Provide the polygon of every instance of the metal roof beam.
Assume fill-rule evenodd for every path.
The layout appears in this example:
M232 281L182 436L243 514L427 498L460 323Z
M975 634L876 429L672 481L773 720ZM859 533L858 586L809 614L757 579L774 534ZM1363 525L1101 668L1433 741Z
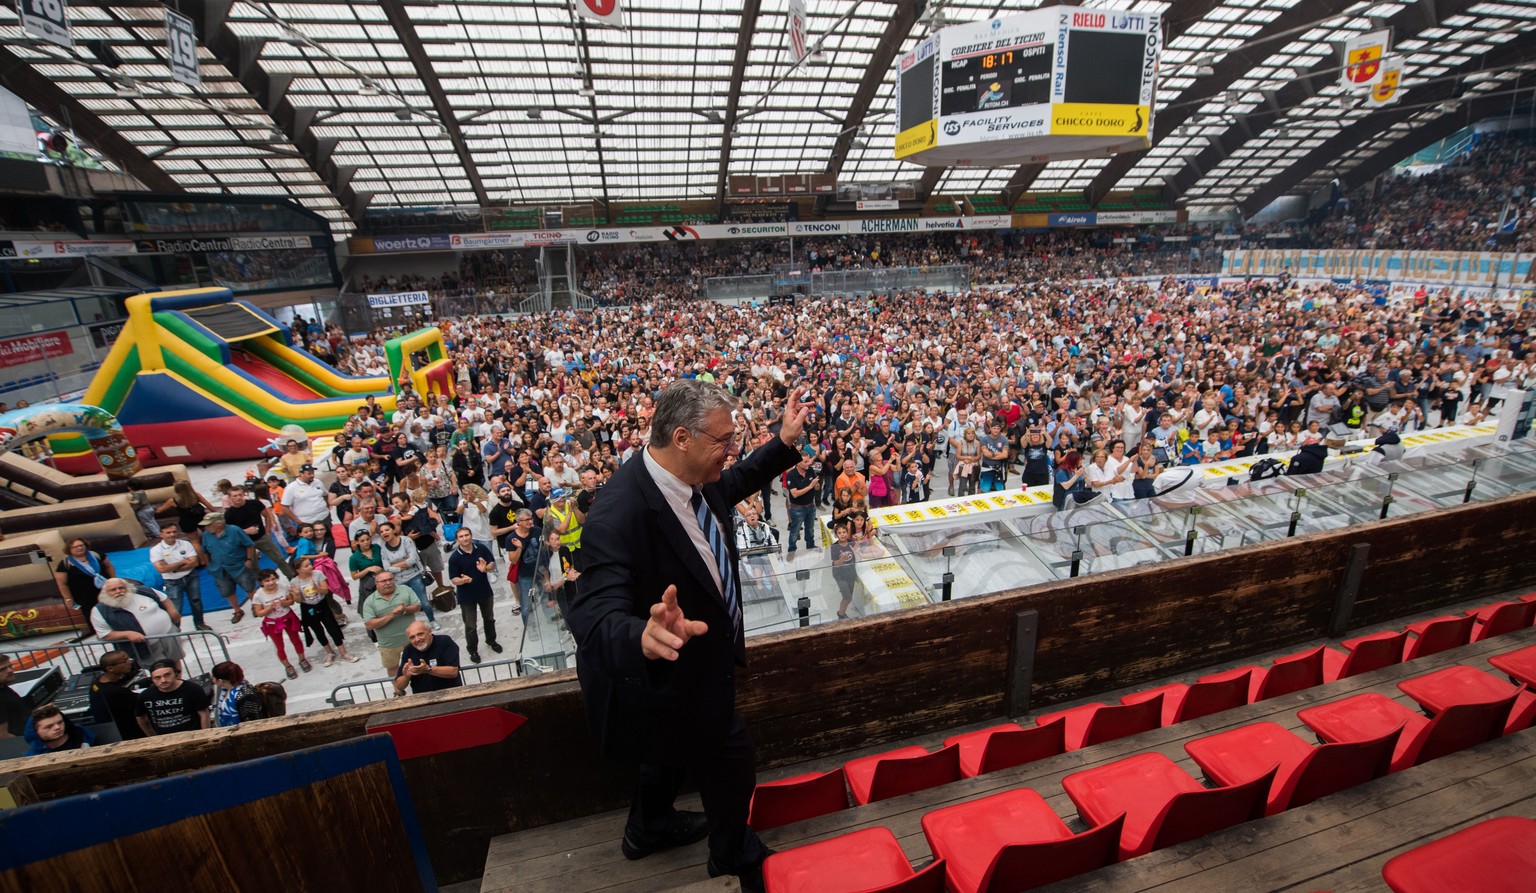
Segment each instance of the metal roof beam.
M380 4L427 91L437 115L438 121L444 128L464 169L467 178L481 207L487 207L491 204L488 192L465 142L464 134L435 70L402 0L380 0Z
M1186 161L1183 167L1168 179L1162 193L1172 201L1184 194L1207 171L1211 171L1250 137L1262 134L1286 114L1338 78L1338 61L1332 54L1323 56L1307 72L1268 95L1266 103L1241 120L1241 134L1234 134L1230 128ZM1157 133L1151 138L1154 145L1200 111L1200 106L1225 91L1290 41L1272 40L1268 49L1242 49L1228 54L1217 63L1213 77L1202 78L1179 97L1176 106L1157 113ZM1476 0L1428 0L1402 8L1388 20L1397 40L1414 35L1468 9ZM1308 0L1281 14L1250 42L1261 40L1267 35L1282 34L1326 17L1339 6L1327 0ZM1098 204L1143 156L1139 153L1115 156L1089 185L1085 196L1090 204Z
M1407 107L1391 107L1362 117L1300 158L1237 204L1245 219L1252 216L1316 171L1324 169L1347 152L1399 122L1422 110L1421 106L1450 99L1456 95L1459 79L1449 78L1416 89L1410 84L1404 95ZM1536 60L1536 32L1525 32L1516 38L1481 57L1474 57L1456 71L1465 73L1481 69L1516 65ZM1508 107L1507 98L1500 107ZM1463 126L1471 120L1462 118Z
M835 178L841 171L858 131L879 88L891 71L892 66L903 42L910 34L927 0L897 0L895 13L889 19L844 117L825 171ZM826 195L817 199L817 210L824 209L827 200Z
M736 50L723 114L722 137L716 180L717 217L723 218L727 195L727 175L733 142L732 134L738 122L738 108L752 43L761 9L761 0L745 0L736 45Z
M162 169L136 145L103 121L100 115L84 106L50 79L40 74L35 67L18 57L8 47L0 46L0 84L32 106L46 114L53 115L61 109L67 114L70 126L79 137L106 156L150 190L162 192L185 192L184 188Z

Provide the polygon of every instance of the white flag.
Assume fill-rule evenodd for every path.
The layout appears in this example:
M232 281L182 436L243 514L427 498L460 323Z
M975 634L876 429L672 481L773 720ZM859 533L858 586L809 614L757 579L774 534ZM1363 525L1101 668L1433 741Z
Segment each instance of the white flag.
M807 28L807 21L804 0L789 0L788 9L788 29L789 49L793 60L797 63L803 60L808 53Z
M1388 50L1391 31L1385 29L1351 36L1346 43L1340 85L1353 92L1365 92L1380 81L1384 58Z
M577 12L582 16L588 19L602 24L620 28L624 27L623 9L620 0L574 0Z

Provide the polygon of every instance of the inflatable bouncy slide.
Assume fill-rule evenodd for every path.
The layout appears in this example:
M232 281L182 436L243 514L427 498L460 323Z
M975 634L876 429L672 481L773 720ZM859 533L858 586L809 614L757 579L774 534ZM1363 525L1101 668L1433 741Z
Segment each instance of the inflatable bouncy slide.
M40 404L0 415L0 533L0 638L69 629L79 620L63 606L52 574L53 565L62 560L68 540L79 536L100 553L136 549L146 541L142 513L170 499L175 483L187 480L185 468L179 465L143 471L120 423L109 413L95 406L76 404ZM53 438L80 438L95 469L93 474L70 475L25 455L20 451Z
M311 437L336 433L369 395L387 412L395 409L395 383L409 382L418 394L454 393L455 378L438 329L425 328L387 343L390 376L347 376L297 346L288 328L248 302L234 300L228 289L208 288L140 295L127 299L128 320L86 393L84 401L115 415L146 466L179 461L217 461L258 457L288 425L300 425ZM84 445L53 442L54 452L62 457L83 456Z

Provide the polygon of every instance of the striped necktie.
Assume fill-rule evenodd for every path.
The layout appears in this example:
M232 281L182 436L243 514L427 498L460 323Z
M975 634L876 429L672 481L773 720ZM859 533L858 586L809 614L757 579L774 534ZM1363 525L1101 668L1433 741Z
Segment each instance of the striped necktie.
M699 490L695 492L690 500L700 527L713 554L722 583L723 600L736 631L742 631L742 618L736 592L734 570L728 549L721 530L712 511Z

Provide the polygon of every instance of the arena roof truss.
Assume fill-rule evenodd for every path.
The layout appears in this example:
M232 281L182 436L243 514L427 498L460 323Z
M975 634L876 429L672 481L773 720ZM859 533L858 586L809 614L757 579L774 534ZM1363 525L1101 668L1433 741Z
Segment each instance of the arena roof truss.
M149 0L76 0L68 6L75 47L58 48L22 35L14 7L0 6L0 82L54 120L66 123L103 159L154 189L288 196L325 217L340 236L369 208L538 206L723 199L731 174L834 173L842 183L917 182L920 195L1000 195L1009 203L1027 191L1084 193L1093 204L1116 190L1161 190L1166 200L1195 208L1257 211L1277 196L1367 180L1408 154L1472 121L1508 110L1536 63L1536 0L1389 0L1348 4L1331 0L1090 0L1083 5L1163 15L1166 36L1152 149L1120 156L987 169L917 167L892 159L894 60L937 27L1023 11L1036 4L972 0L806 0L813 55L796 65L787 46L787 0L627 0L625 29L590 24L565 0L183 0L175 7L196 23L203 84L194 91L173 81L166 63L164 7ZM1375 109L1338 87L1340 43L1347 35L1389 25L1404 63L1400 103Z

